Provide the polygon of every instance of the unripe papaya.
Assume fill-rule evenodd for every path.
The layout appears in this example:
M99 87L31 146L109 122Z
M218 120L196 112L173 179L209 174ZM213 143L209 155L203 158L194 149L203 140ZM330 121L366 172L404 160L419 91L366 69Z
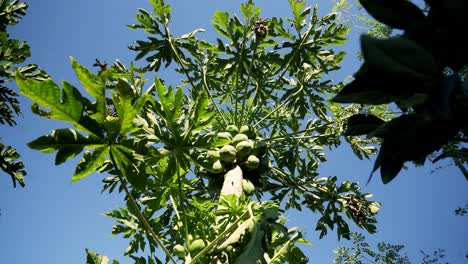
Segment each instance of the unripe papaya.
M183 246L179 244L176 244L173 249L174 255L179 256L177 257L183 258L185 254L185 250Z
M172 153L171 152L171 151L167 149L163 148L157 148L155 152L153 153L155 157L160 158L165 157L163 156L167 156Z
M207 152L207 156L210 157L216 158L220 158L219 150L210 150L208 151Z
M226 129L226 131L230 133L233 137L234 136L239 133L239 130L237 126L233 125L228 125Z
M220 158L222 161L227 162L232 162L235 160L237 153L237 151L235 147L231 145L226 145L222 147L219 152Z
M239 129L239 133L247 135L249 139L255 139L256 135L255 134L254 128L251 126L244 125Z
M245 141L240 142L236 145L237 155L240 159L241 158L247 157L251 152L254 146L254 142L251 140L247 140Z
M204 241L201 239L197 239L192 242L191 241L190 248L190 252L192 253L201 251L206 246Z
M255 187L251 181L249 180L243 179L242 182L243 192L244 190L245 194L249 195L253 193L255 189Z
M254 151L253 151L256 156L259 157L263 157L266 153L268 150L268 148L266 143L261 141L257 141L256 143L255 141Z
M223 172L225 167L221 160L217 160L213 163L212 168L212 173L216 173L215 174Z
M235 135L232 141L232 145L236 146L239 143L243 141L245 141L249 139L247 135L243 134L238 134L236 135Z
M226 139L227 140L232 141L233 137L229 132L219 132L218 134L217 132L217 137L222 139Z
M260 162L259 158L254 155L249 155L246 161L245 162L246 167L249 169L255 169L259 167Z

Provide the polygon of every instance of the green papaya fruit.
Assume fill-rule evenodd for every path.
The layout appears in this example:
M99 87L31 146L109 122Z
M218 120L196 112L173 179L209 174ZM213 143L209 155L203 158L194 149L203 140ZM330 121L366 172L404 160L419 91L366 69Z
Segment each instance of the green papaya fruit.
M183 258L185 255L185 250L183 246L179 244L176 244L173 249L174 255L179 256L177 257Z
M236 146L237 153L237 157L242 158L240 159L247 157L251 152L254 146L254 142L251 140L244 140L246 141L239 142Z
M229 125L226 127L226 131L232 135L233 136L234 136L239 133L239 130L237 126L233 125Z
M239 143L243 141L245 141L249 139L247 135L243 134L238 134L234 136L232 141L232 145L236 146Z
M227 140L232 141L233 137L234 136L230 134L232 133L226 132L219 132L218 134L217 132L217 137L222 139L226 139Z
M223 172L225 168L225 167L221 160L217 160L213 163L211 172L216 174L219 173Z
M190 252L192 253L201 251L206 246L204 241L201 239L195 239L190 245Z
M243 179L242 182L243 191L244 191L246 195L249 195L253 193L255 189L255 187L251 181L246 179Z
M247 135L249 139L255 139L256 136L254 128L251 126L244 125L239 129L239 133Z
M231 145L225 145L220 149L219 154L221 160L228 163L234 161L236 157L237 153L237 151L235 147Z
M263 157L267 152L268 151L268 147L266 143L261 141L256 141L255 144L253 152L257 157Z
M255 169L259 167L260 162L259 158L254 155L249 155L246 161L245 162L246 167L249 169Z

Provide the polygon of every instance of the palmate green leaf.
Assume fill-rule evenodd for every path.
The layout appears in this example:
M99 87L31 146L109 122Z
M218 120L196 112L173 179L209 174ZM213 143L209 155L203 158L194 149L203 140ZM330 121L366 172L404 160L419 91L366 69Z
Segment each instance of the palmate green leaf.
M229 17L229 13L227 12L219 11L215 11L213 18L211 21L213 24L213 26L218 33L223 36L232 41L232 39L228 32L229 32L228 25Z
M106 256L98 254L95 252L89 249L85 249L85 250L87 254L86 264L109 264L110 262L109 258ZM120 263L116 260L114 260L110 263L113 264L118 264Z
M109 149L106 145L95 149L92 153L90 152L85 152L82 158L79 162L75 170L75 172L72 178L72 183L76 182L88 176L102 166L106 160L106 158L109 154Z
M254 3L251 1L250 1L246 3L242 3L240 6L240 9L243 15L247 22L251 19L259 16L261 11L261 8L259 7L255 7Z
M58 85L51 79L40 81L28 78L24 78L21 74L17 73L16 77L16 81L21 93L29 98L41 106L50 110L50 113L42 110L35 112L44 117L63 121L71 123L79 130L94 134L95 128L89 128L80 121L83 114L83 97L75 87L66 82L62 82L63 87L62 92Z
M75 61L73 57L70 57L73 69L74 69L77 77L80 82L85 90L92 96L96 99L96 113L92 117L99 122L103 122L106 116L105 91L106 87L105 84L101 78L91 72L85 67L79 64Z
M310 7L306 7L307 3L304 1L288 0L290 6L293 13L294 21L294 25L298 33L300 33L303 27L305 26L306 22L305 20L307 15L310 13Z
M181 87L177 87L175 93L173 92L172 87L166 88L159 79L155 79L155 83L154 83L159 100L160 101L155 104L160 105L160 109L157 109L162 118L164 118L167 124L171 124L176 121L176 119L180 116L182 109L182 105L185 96Z
M122 145L113 145L110 149L111 154L116 164L121 171L123 175L132 185L134 187L141 189L145 187L146 180L145 175L144 163L141 162L141 160L137 160L134 155L136 153L131 149Z
M17 181L23 188L25 185L24 180L24 176L28 173L24 170L25 166L24 166L23 162L19 161L20 155L16 150L16 149L10 146L6 146L0 143L0 169L11 177L13 183L13 187L16 188Z
M213 111L209 101L207 93L202 93L195 99L196 101L191 106L189 110L189 128L183 133L186 135L190 135L191 133L195 133L201 131L201 130L210 126L215 116L214 111Z
M118 119L120 127L119 134L124 135L129 132L133 132L134 130L138 129L133 123L133 121L136 116L142 109L145 104L150 98L150 90L149 90L141 96L135 100L135 96L131 88L128 83L124 82L123 80L119 80L115 88L116 88L117 93L112 95L113 102L118 114Z
M105 143L102 139L96 138L85 137L76 131L72 129L60 129L56 130L53 130L50 135L42 136L34 140L28 144L29 147L46 153L52 153L58 150L55 161L55 165L58 165L72 158L80 153L85 147L90 148L102 147Z

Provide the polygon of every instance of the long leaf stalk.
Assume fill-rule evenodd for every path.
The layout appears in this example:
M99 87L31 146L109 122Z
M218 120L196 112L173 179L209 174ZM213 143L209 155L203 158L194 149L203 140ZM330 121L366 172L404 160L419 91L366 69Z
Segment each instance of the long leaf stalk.
M290 179L286 177L282 177L287 175L287 173L277 168L271 168L280 175L281 175L281 180L286 182L292 187L304 192L311 192L310 190L305 187L304 186L308 185L317 190L333 198L341 198L341 196L331 192L326 189L321 187L314 183L309 183L305 182L305 180L298 178L295 179L298 180L302 183L299 183L295 181L289 180Z
M196 94L197 92L195 88L195 85L192 79L188 73L188 72L184 66L184 63L181 58L177 50L174 46L173 41L173 37L167 25L164 22L164 28L166 33L167 41L170 45L170 47L172 51L176 58L177 62L181 67L188 80L191 85Z
M278 106L273 110L269 113L264 116L256 123L255 123L253 127L256 127L266 119L273 114L289 103L291 99L287 100Z
M297 48L293 49L291 57L287 61L283 63L277 71L277 73L274 73L270 72L271 76L273 76L281 72L281 73L276 80L275 84L274 84L273 88L278 86L279 83L287 72L290 66L292 61L296 56L297 54L301 49L305 42L308 38L313 28L311 24L303 36L299 45ZM250 120L256 116L260 108L260 107L250 115ZM261 97L261 101L256 105L260 105L259 106L263 105L265 99ZM255 101L255 97L256 99L258 89L257 89L253 97ZM260 121L256 123L260 123ZM264 119L260 120L263 121Z
M206 71L204 68L202 71L203 88L204 86L205 91L207 94L212 103L215 107L220 116L223 120L226 125L228 125L228 123L220 109L218 105L214 99L210 91L208 84L206 80Z
M180 169L179 169L181 166L180 162L180 158L177 154L176 157L176 161L177 177L179 196L179 207L182 212L182 218L184 229L184 233L187 247L190 252L190 245L188 228L187 215L186 209L184 203L184 202L186 198L183 191L183 187L181 179Z
M286 242L283 245L275 254L270 260L270 263L275 263L275 260L280 257L284 250L287 250L289 246L298 235L298 233L296 233ZM279 262L279 259L278 260Z
M287 139L285 138L289 138L292 136L304 133L311 132L316 130L316 128L309 128L300 131L294 132L286 135L282 135L275 137L267 138L260 140L263 142L273 141ZM293 137L296 138L302 138L300 137ZM311 137L309 136L303 136L306 137Z
M177 262L169 251L162 242L158 235L156 234L149 224L147 220L143 214L141 213L140 209L135 200L131 194L127 186L126 187L126 182L119 167L118 167L114 157L111 150L110 152L109 150L111 161L112 163L117 172L117 175L121 183L124 188L126 195L130 201L131 205L135 208L136 215L139 220L143 225L143 227L146 231L148 236L152 236L156 241L161 248L166 254L173 263L177 264Z
M239 76L239 72L242 66L242 59L244 52L246 44L246 31L245 29L242 38L242 45L240 49L239 55L239 59L237 63L236 75L235 86L235 90L236 94L234 95L235 97L235 101L234 110L235 108L234 115L234 121L236 125L240 125L238 123L237 117L238 111L237 112L238 106L238 95L237 90L238 92Z
M198 95L195 84L192 78L188 73L187 69L184 66L184 64L181 58L179 53L175 47L173 43L173 38L167 25L164 25L166 33L168 37L168 41L170 45L172 51L175 56L178 63L182 69L192 87L192 89ZM208 86L206 82L205 70L204 72L202 69L203 77L203 86L205 91L222 118L226 125L228 125L228 123L227 122L214 99L211 94Z
M247 78L245 85L244 91L243 95L244 97L242 102L241 113L244 113L245 105L247 98L245 98L247 93L251 76L252 69L255 62L257 52L258 40L257 38L254 44L252 58L251 62L249 66ZM248 116L246 114L246 120ZM244 120L241 121L244 122ZM243 125L243 124L244 123L240 124ZM237 109L236 110L237 112Z

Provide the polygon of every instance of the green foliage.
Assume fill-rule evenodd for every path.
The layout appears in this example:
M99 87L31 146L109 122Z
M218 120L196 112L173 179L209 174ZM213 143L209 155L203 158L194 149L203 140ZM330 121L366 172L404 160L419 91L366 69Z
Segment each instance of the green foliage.
M109 264L109 258L106 256L101 255L94 252L92 250L86 249L87 257L86 264ZM113 259L112 264L118 264L119 262Z
M463 145L468 141L466 113L467 103L466 82L455 72L461 70L462 74L468 58L468 52L459 45L467 46L467 41L460 39L454 28L468 26L463 16L468 10L467 2L455 0L442 3L428 3L430 7L426 14L415 5L408 1L367 1L361 0L361 4L373 17L389 26L405 30L401 36L382 39L366 36L361 36L361 46L365 62L354 76L354 80L346 85L332 100L341 103L355 103L371 105L377 105L394 102L405 113L384 123L371 117L365 118L361 116L350 118L353 135L367 134L368 138L376 137L382 139L382 145L375 163L373 172L380 168L382 182L387 183L393 180L407 161L411 161L417 164L424 164L427 156L442 148L443 152L433 162L450 156L468 180L466 165L468 161ZM448 73L447 67L451 67L452 74ZM376 122L369 125L369 118Z
M3 85L5 85L12 81L15 72L19 72L25 76L36 79L42 79L46 77L46 74L38 69L36 65L31 64L24 66L19 66L31 55L29 46L25 42L21 42L16 39L10 39L7 31L7 27L17 24L26 13L25 12L28 7L26 3L18 3L18 0L1 0L0 3L0 124L6 124L10 126L17 125L14 116L21 114L19 102L16 98L18 93ZM21 157L14 148L0 143L0 166L3 171L12 177L14 189L17 182L23 187L25 186L24 179L26 173L22 161L16 161Z
M25 186L24 181L24 176L26 175L26 171L24 170L25 166L24 166L23 162L19 161L18 160L20 156L15 149L10 146L6 146L0 143L0 168L12 178L14 188L16 188L17 181L23 188Z
M455 211L455 215L463 216L468 213L468 204L467 204L463 207L458 207Z
M282 213L288 209L309 210L320 215L316 226L321 238L336 227L338 238L350 238L350 222L372 233L376 231L375 218L381 204L370 200L371 194L362 193L357 183L339 182L335 176L319 177L318 166L326 160L324 148L340 145L340 137L345 128L345 109L326 100L343 84L332 84L330 80L324 80L327 74L339 68L345 52L335 53L330 47L344 43L349 28L336 23L334 13L319 18L318 7L311 8L301 1L289 1L292 12L292 18L260 18L261 9L249 1L240 5L242 18L219 10L215 12L212 21L215 30L220 36L214 43L196 38L199 30L175 38L170 32L170 6L161 0L151 0L152 12L140 9L131 28L142 29L150 35L147 40L139 40L130 49L137 51L136 60L145 59L143 69L130 64L127 69L119 61L95 74L71 58L72 66L86 94L64 81L61 88L52 80L35 80L19 72L15 77L21 93L33 100L33 112L43 117L64 121L74 127L69 129L58 129L29 143L30 147L46 153L56 153L56 165L82 154L72 178L73 183L95 172L105 173L103 191L125 191L126 206L105 214L117 220L112 235L122 234L131 241L125 253L137 263L162 263L182 261L189 263L253 263L257 262L280 263L307 263L307 258L297 244L310 245L296 228L287 228ZM183 81L174 88L156 77L147 89L143 77L164 66L182 75ZM220 194L228 174L237 176L240 194L228 193ZM359 155L368 155L371 142L362 140L353 145ZM242 195L242 180L249 184ZM252 191L259 201L252 201ZM385 112L375 108L378 116Z
M383 242L379 242L377 245L377 249L373 249L362 234L352 233L352 245L350 248L342 247L335 249L336 256L333 263L340 264L360 264L369 263L388 264L386 263L410 264L409 258L402 252L405 246L399 245L394 245Z
M367 263L378 264L411 264L410 260L404 251L405 247L402 245L394 245L384 242L380 242L374 247L366 241L366 239L364 235L356 233L352 233L352 243L351 247L340 247L335 250L336 256L333 263L340 264L363 264ZM417 262L422 264L437 263L444 263L445 254L445 250L439 249L429 254L427 254L422 251L420 251L423 255L422 262Z

